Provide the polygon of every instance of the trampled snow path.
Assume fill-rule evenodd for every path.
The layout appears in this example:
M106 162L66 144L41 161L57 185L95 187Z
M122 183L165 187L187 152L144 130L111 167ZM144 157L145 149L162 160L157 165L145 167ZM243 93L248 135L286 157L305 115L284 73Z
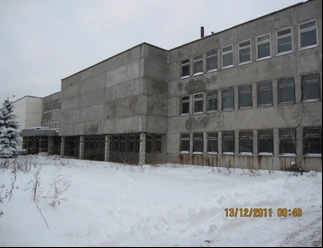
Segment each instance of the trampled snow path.
M287 172L277 172L270 174L266 171L260 171L261 176L251 176L236 168L230 175L225 167L219 172L209 167L200 167L188 166L175 168L171 165L159 167L146 166L142 168L126 166L109 163L71 160L64 166L59 166L57 161L39 157L37 163L43 164L41 172L41 184L44 195L54 175L62 175L71 182L71 188L65 194L68 200L55 209L47 205L44 199L38 203L51 229L48 229L31 199L30 192L25 190L36 169L27 174L19 172L17 181L18 187L9 203L6 199L0 208L5 213L0 219L0 246L168 246L322 246L322 173L307 173L302 176L292 176ZM226 217L224 208L253 208L260 207L273 209L273 217ZM277 208L302 208L303 213L302 217L277 217ZM9 170L0 174L0 184L10 185L12 177Z

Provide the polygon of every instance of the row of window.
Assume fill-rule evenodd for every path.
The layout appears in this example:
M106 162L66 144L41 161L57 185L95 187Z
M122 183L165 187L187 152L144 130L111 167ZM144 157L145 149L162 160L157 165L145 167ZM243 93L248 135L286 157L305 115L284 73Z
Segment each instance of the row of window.
M314 154L322 154L322 142L321 127L308 127L303 129L303 155ZM287 129L279 129L279 155L296 154L296 146L297 142L296 135L296 128L291 128ZM273 155L274 151L274 145L273 130L258 130L257 134L258 138L258 154L263 155ZM253 146L253 130L246 130L244 131L239 131L239 154L246 155L251 155L254 153ZM227 154L235 154L235 131L222 131L222 153ZM206 132L207 142L207 146L206 151L209 153L218 153L218 132ZM193 153L203 153L204 151L203 133L193 133ZM191 151L190 146L190 134L181 134L181 138L180 153L188 153Z
M134 152L139 153L140 141L140 135L112 135L110 143L111 141L110 147L111 151L120 152ZM151 135L147 134L146 137L145 153L150 153L154 153L152 152L158 153L162 151L162 135ZM104 149L105 143L104 137L85 137L85 149Z
M44 103L43 106L44 112L47 112L61 109L61 103L60 99L56 99L56 100Z
M299 25L299 46L301 50L317 46L318 44L317 23L315 19L310 21L306 22ZM291 26L278 31L276 33L277 55L280 55L292 52L294 50L293 37L293 31ZM256 56L257 60L269 58L272 56L271 35L270 33L256 37ZM251 39L238 43L236 47L237 51L239 65L249 63L252 61L251 50L252 43ZM221 48L222 56L222 68L234 67L234 44ZM206 53L206 71L208 72L218 69L218 50L216 49ZM204 70L203 67L204 55L198 55L193 58L193 75L203 74ZM182 61L182 65L181 77L187 77L191 75L190 67L190 58Z
M320 73L304 75L301 78L302 102L310 101L319 101L321 97L320 94ZM291 77L292 78L283 78L278 80L278 104L291 104L295 103L295 79ZM257 83L257 106L273 106L273 90L272 81L266 81ZM252 99L252 84L247 85L238 86L239 108L241 109L248 108L252 108L253 104ZM222 90L222 110L234 110L234 88L230 87ZM218 111L218 90L206 92L206 108L208 112L213 111ZM204 93L193 94L193 113L203 113L204 99ZM181 114L190 114L191 95L181 96Z
M59 121L55 120L52 120L48 121L43 121L43 122L42 126L47 127L53 129L58 129L59 127Z

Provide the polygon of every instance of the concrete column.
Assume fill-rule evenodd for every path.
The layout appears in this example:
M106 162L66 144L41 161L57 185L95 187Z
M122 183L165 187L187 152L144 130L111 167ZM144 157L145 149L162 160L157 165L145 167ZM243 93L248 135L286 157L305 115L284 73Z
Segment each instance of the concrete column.
M140 137L139 158L139 165L141 165L145 164L145 155L146 139L146 134L142 132L141 134L140 132Z
M109 135L105 135L105 157L104 157L106 162L108 162L110 159L110 142L111 136Z
M222 155L222 133L220 130L218 133L218 156L219 166L222 166L221 153Z
M80 136L79 149L79 159L83 159L84 157L84 136Z
M272 93L273 105L276 109L278 105L278 80L273 80L272 83Z
M64 156L65 146L65 138L63 135L61 138L61 148L60 155L63 156Z
M48 138L48 154L51 155L54 153L54 137L50 136Z
M297 161L296 159L297 165L298 167L302 168L303 152L303 128L301 127L297 127L296 130L296 147Z
M253 163L254 168L258 168L258 158L257 160L258 156L257 157L258 153L258 132L257 130L253 130L253 153L254 165Z

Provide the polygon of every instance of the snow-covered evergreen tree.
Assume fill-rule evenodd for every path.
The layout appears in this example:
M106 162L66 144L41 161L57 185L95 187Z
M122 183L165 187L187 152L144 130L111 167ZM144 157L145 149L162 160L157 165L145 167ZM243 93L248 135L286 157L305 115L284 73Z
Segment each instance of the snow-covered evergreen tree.
M13 112L14 107L8 98L3 102L3 106L0 110L0 157L4 157L9 158L14 156L18 154L17 145L19 145L20 141L20 136L18 131L19 125L17 121L16 120L16 116Z

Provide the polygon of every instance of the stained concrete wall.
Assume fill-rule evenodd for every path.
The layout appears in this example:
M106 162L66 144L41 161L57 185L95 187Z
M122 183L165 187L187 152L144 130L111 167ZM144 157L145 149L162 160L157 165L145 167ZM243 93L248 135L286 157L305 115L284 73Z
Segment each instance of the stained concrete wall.
M167 100L168 88L166 74L167 76L167 52L159 48L144 43L129 50L62 80L62 105L60 129L60 135L64 136L109 134L139 132L151 132L166 133L167 119Z
M309 126L322 126L322 102L301 103L301 76L308 73L320 73L321 98L322 100L322 1L310 1L260 19L246 23L229 30L213 35L174 49L169 52L168 90L169 92L168 105L167 162L208 164L243 167L247 167L251 164L254 168L279 169L290 164L291 160L296 160L296 158L289 158L279 157L279 144L278 129L286 127ZM209 132L211 131L219 131L219 155L207 155L205 150L204 155L180 154L180 133L191 133L191 146L194 132ZM313 48L300 51L299 47L299 24L316 18L318 34L318 46ZM185 116L180 115L181 96L204 92L204 113ZM285 106L278 104L278 79L285 77L295 77L296 104ZM274 156L268 157L257 157L257 129L274 129ZM293 53L277 56L276 34L278 30L292 26ZM257 106L257 83L269 79L273 84L273 106L265 108ZM254 144L254 155L250 157L238 155L239 139L239 130L254 130L253 140ZM271 58L257 61L256 56L256 36L267 34L271 34ZM235 130L235 156L221 155L221 132L227 130ZM251 109L239 110L238 86L251 84L253 105ZM238 42L251 39L251 52L252 62L244 65L238 65ZM235 109L232 111L222 111L222 90L228 87L234 87ZM232 44L234 48L234 67L222 69L221 48ZM218 113L206 113L206 92L211 90L218 90ZM206 73L206 52L217 48L218 54L218 71ZM204 55L204 75L192 76L193 56ZM185 59L190 59L191 76L181 80L181 61ZM297 152L302 153L302 142L300 136L297 145ZM322 170L322 166L317 159L311 159L317 161L316 169ZM193 105L191 97L191 111ZM310 166L309 162L303 164ZM294 114L299 115L296 119Z

